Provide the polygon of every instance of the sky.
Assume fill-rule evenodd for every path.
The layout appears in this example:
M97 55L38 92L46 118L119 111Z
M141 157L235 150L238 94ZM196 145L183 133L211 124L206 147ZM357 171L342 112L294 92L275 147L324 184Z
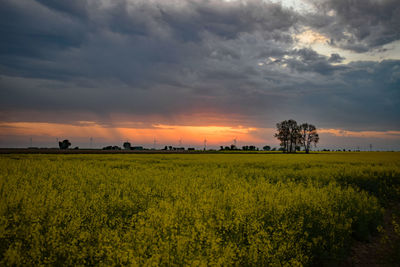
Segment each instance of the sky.
M236 140L238 146L249 145L278 147L279 143L274 137L276 123L288 119L315 124L320 135L318 148L370 150L370 144L374 150L400 150L400 15L398 0L191 0L1 0L0 12L0 147L57 147L57 140L69 139L73 146L86 147L100 147L108 145L121 145L125 141L141 146L161 148L167 145L202 148L206 142L208 148L230 145Z

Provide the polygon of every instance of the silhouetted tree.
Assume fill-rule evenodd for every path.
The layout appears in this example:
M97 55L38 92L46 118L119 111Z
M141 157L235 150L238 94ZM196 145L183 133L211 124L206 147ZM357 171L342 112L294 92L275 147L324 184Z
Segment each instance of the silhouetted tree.
M296 146L297 148L299 143L300 145L300 137L301 139L300 132L300 127L298 126L296 121L291 119L292 120L288 120L289 136L290 145L289 148L289 152L296 152Z
M270 151L271 149L271 147L267 145L263 147L263 150L266 151Z
M71 144L69 141L70 140L64 140L61 142L59 142L59 148L62 149L68 149Z
M285 152L287 147L287 142L289 134L288 135L288 130L286 126L287 121L284 121L276 124L277 131L278 132L274 134L274 137L278 139L280 141L280 145L282 149L283 152Z
M125 142L124 141L123 146L125 150L130 150L131 148L131 144L129 142Z
M277 133L273 136L275 137L281 142L280 144L283 152L290 152L292 144L291 143L292 138L291 137L291 129L293 126L293 120L286 120L279 123L278 122L276 126L277 128Z
M319 140L319 136L318 134L315 126L311 124L305 123L304 123L300 125L301 145L303 146L307 154L311 149L311 144L317 145L315 144L317 144Z
M296 149L301 142L300 128L295 120L289 119L291 120L286 120L279 123L277 123L277 133L273 136L275 137L282 143L280 143L283 152L287 152L289 153L296 152Z

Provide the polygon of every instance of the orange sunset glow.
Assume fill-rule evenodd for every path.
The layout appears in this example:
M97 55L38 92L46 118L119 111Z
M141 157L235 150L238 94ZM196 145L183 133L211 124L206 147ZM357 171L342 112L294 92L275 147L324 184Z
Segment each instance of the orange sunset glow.
M273 136L276 131L275 128L268 128L237 126L214 126L153 124L148 126L124 127L119 126L115 127L101 125L97 123L89 121L81 121L77 124L48 123L32 122L6 122L0 123L1 134L0 139L5 136L17 136L24 140L31 138L44 144L51 143L58 139L68 139L75 143L88 147L88 142L89 138L94 138L97 142L97 146L106 144L119 145L123 142L128 141L136 145L143 145L147 147L153 147L155 139L158 148L168 145L175 145L203 147L205 139L209 148L216 148L232 144L235 138L239 146L253 144L261 147L266 144L274 146L280 145ZM325 129L323 128L318 130L321 135L327 137L340 138L344 139L349 138L385 140L400 140L400 131L351 131L340 129Z
M235 139L245 142L252 143L263 143L265 138L261 138L254 135L260 129L250 127L212 126L188 126L156 124L148 128L107 127L102 126L93 122L85 122L80 125L76 125L53 123L15 122L17 123L0 123L0 126L3 130L3 134L18 136L45 136L49 138L59 138L82 139L91 137L109 142L131 141L136 144L150 144L154 142L154 137L159 144L177 144L179 140L185 145L202 145L206 138L207 144L211 146L228 145Z

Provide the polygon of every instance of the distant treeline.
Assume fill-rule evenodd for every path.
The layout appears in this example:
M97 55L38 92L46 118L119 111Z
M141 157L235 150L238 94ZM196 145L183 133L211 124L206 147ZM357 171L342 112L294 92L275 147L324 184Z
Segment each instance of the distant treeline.
M274 151L278 150L287 153L294 153L301 150L302 147L307 154L311 149L312 145L316 145L319 141L319 136L316 128L313 124L303 123L298 125L296 121L292 119L289 119L276 124L277 132L274 136L280 141L280 149L272 148L268 145L264 146L261 150L268 151ZM142 146L132 146L130 142L123 142L122 148L118 146L109 146L103 147L103 150L147 150ZM260 149L253 145L247 145L240 148L236 146L236 140L235 143L229 146L220 146L220 151L230 150L259 151ZM182 151L186 149L182 147L165 146L162 150L169 151ZM71 145L68 139L61 142L59 142L59 149L68 149ZM196 149L190 146L187 150L191 151ZM78 147L74 148L78 150ZM205 146L203 150L206 150Z

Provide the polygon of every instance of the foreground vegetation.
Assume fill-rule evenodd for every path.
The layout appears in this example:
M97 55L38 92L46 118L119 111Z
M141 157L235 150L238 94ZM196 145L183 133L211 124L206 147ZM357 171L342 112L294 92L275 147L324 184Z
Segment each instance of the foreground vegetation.
M339 262L346 256L353 239L365 240L380 227L385 206L390 202L400 201L400 153L332 153L303 155L249 154L138 155L0 155L0 265L64 264L69 265L110 265L115 264L154 265L285 265L296 266Z

